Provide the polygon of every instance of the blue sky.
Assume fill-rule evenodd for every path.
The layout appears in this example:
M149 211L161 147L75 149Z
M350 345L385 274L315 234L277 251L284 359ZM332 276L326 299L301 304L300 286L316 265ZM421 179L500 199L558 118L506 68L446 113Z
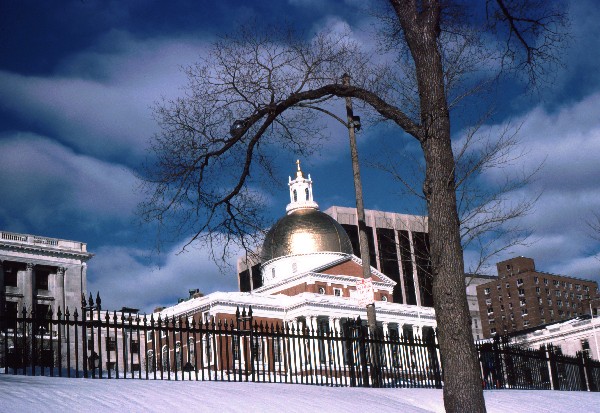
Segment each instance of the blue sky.
M255 20L262 24L287 21L309 34L332 25L344 26L369 49L373 20L359 0L323 1L307 0L269 1L71 1L55 2L3 0L0 7L0 225L3 230L85 241L96 256L89 262L88 289L101 292L106 308L139 307L145 310L173 302L193 287L206 292L237 289L234 269L221 275L204 250L192 248L179 254L185 238L162 246L158 254L156 232L150 226L140 226L135 214L137 204L143 199L136 176L148 155L148 140L158 130L150 108L160 97L177 97L186 81L179 67L195 63L208 49L212 41L244 22ZM545 163L534 184L510 196L516 198L542 193L534 211L521 222L533 232L531 246L515 248L498 259L521 254L535 259L538 269L600 280L600 244L590 238L584 221L600 208L600 54L600 11L595 1L573 1L569 6L572 38L563 55L564 65L554 71L553 82L533 95L524 94L517 80L501 84L492 96L497 115L484 126L484 132L495 133L507 124L522 124L519 136L525 155L511 168L524 169ZM366 161L376 159L390 146L399 151L400 169L408 173L408 165L419 152L417 145L394 129L381 125L368 128L359 135L366 207L404 213L423 213L422 206L380 171L366 167ZM331 127L331 139L316 157L302 160L303 167L315 180L315 197L323 209L333 205L353 206L353 190L345 130ZM271 210L264 212L273 219L283 214L288 194L284 185L293 170L295 157L288 153L278 160L282 186L272 191ZM466 122L476 114L468 107L453 119L454 136L458 141ZM481 178L491 184L503 179L498 171L491 171Z

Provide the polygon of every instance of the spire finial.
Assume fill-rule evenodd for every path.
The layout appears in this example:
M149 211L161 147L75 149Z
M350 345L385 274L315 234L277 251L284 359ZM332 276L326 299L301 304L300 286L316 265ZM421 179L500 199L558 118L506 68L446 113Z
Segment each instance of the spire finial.
M296 162L297 166L297 177L303 177L303 175L300 167L300 163L299 158Z

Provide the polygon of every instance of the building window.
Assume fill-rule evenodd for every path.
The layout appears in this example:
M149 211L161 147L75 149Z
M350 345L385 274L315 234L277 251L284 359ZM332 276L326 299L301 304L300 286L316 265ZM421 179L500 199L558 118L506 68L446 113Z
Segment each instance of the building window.
M541 290L540 287L536 287L536 293L539 294L540 294Z
M525 290L521 288L518 290L518 292L520 296L524 296L525 294Z
M490 293L490 288L485 288L484 291L485 295L489 295Z
M293 193L293 201L296 202L297 202L297 192L294 188Z
M525 327L529 326L529 320L524 320L523 322L523 326Z
M581 301L582 299L582 294L577 294L577 299Z
M497 286L497 290L501 290L501 286L499 283Z
M167 345L162 346L161 357L161 362L163 371L169 371L169 350Z
M509 309L513 310L511 309L513 309L513 304L511 303L509 303Z
M552 300L553 299L549 298L547 300L549 306L552 306Z
M323 287L319 287L318 289L318 293L323 295L324 293L325 295L325 288Z
M543 281L545 285L548 285L548 279L546 278L544 278Z
M521 300L520 298L520 306L522 306L526 305L526 299L522 298Z
M273 267L271 272L272 278L275 278L276 273L275 271L275 267L274 269Z
M510 283L508 282L507 281L506 286L507 289L510 288Z
M561 292L558 290L555 291L555 296L557 297L561 297Z
M491 328L490 331L491 334L496 334L496 328Z
M517 280L517 286L521 286L523 284L523 280L524 279L520 278L518 279Z
M537 284L539 283L539 279L536 275L536 277L534 277L534 283Z
M546 295L550 296L549 295L551 294L550 289L547 288L545 289Z
M543 301L542 298L538 298L538 301L539 305L543 305Z
M577 291L581 291L581 286L580 284L576 284L575 287Z
M36 269L35 272L35 288L39 290L48 290L48 281L50 273L50 271L46 269Z
M10 263L4 262L4 282L5 286L14 287L18 287L17 276L19 269L19 265L16 263Z
M528 315L528 311L527 308L523 308L521 311L523 316Z
M488 307L487 310L488 315L491 314L493 314L494 311L492 307Z
M342 295L342 289L340 288L333 288L334 296L341 297ZM387 301L387 299L385 300L383 299L384 295L382 298L382 301Z
M309 189L307 188L305 188L305 200L308 201L309 199Z
M106 347L108 351L116 351L116 337L106 337Z
M557 300L557 305L558 307L562 307L562 300Z
M188 341L188 362L191 364L195 365L195 345L194 338L189 338Z
M500 310L503 311L504 311L504 305L500 305Z
M381 301L386 302L388 301L388 299L386 295L382 295L381 300Z
M562 281L561 284L563 288L567 288L565 287L567 286L565 281Z

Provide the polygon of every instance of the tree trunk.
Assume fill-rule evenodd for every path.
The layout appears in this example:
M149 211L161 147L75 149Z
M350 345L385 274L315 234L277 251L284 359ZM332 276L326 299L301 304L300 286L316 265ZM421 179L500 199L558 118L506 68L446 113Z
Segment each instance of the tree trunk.
M426 163L426 175L423 189L428 208L428 227L432 265L433 293L444 379L444 403L447 413L458 412L478 413L486 411L479 364L471 330L471 321L466 295L463 254L460 239L460 229L457 208L454 171L455 166L451 143L449 112L444 87L442 60L438 47L440 4L434 0L424 1L419 9L413 1L391 0L392 4L399 18L408 45L415 63L419 93L422 131L420 140Z

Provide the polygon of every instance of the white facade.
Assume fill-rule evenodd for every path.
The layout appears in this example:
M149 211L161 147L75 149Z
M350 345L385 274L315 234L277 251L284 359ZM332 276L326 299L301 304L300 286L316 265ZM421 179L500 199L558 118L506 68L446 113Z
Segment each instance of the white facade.
M600 360L600 350L599 346L600 336L600 317L595 317L591 318L579 317L559 323L548 325L527 333L517 335L513 338L514 342L536 349L551 344L556 348L559 347L564 355L574 356L581 351L588 351L590 356L596 360Z
M25 234L20 234L2 231L0 235L0 309L10 308L13 312L16 308L20 312L25 308L28 313L44 308L56 313L59 307L63 313L67 307L72 311L80 307L82 292L86 292L86 280L87 262L94 255L87 252L87 247L85 243Z

